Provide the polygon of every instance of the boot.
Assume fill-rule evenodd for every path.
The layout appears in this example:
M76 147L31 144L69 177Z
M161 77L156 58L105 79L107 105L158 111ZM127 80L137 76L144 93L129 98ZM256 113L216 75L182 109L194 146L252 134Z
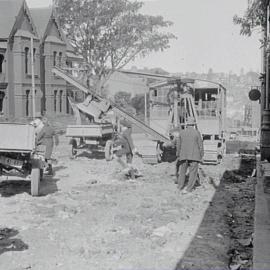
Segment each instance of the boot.
M45 170L44 174L50 176L54 175L53 174L53 172L52 165L50 164L48 164L48 166Z

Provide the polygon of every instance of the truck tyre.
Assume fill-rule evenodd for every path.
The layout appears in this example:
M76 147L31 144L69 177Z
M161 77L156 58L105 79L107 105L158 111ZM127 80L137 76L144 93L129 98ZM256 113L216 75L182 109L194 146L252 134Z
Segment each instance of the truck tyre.
M75 157L77 153L77 151L73 144L71 144L70 147L70 157L71 159L75 158Z
M108 140L105 145L104 151L105 153L105 157L106 161L111 161L113 158L112 152L111 149L112 151L113 142L110 140Z
M69 143L70 145L70 150L69 154L70 152L70 157L71 159L75 158L75 157L77 154L77 149L76 151L77 146L77 142L76 139L72 138L74 139L71 139Z
M33 196L37 196L39 195L40 181L40 169L38 168L33 168L31 172L31 195Z

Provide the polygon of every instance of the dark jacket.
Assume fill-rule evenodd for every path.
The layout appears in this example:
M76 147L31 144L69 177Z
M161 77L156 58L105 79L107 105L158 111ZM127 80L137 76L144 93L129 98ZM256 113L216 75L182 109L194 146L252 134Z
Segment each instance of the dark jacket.
M198 130L197 130L190 126L188 126L185 130L181 130L179 134L179 136L176 141L176 154L178 158L180 161L184 160L201 161L204 154L203 143L203 141L201 135Z

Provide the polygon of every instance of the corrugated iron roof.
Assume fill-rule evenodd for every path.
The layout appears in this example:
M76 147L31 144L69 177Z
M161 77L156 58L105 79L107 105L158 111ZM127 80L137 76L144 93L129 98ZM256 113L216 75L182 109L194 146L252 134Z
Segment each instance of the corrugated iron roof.
M0 38L2 38L7 39L9 36L14 25L16 20L16 16L18 15L21 8L24 2L24 0L0 0Z

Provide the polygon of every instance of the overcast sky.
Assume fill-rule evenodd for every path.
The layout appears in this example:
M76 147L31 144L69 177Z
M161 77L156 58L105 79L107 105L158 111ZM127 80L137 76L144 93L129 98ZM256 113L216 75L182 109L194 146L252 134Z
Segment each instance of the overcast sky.
M142 12L154 15L161 15L166 19L174 22L174 26L168 29L179 38L171 43L171 48L162 53L153 53L144 59L139 59L129 65L135 65L139 67L160 67L170 72L207 72L210 67L215 71L220 72L227 72L231 71L239 73L242 66L246 72L250 70L256 71L260 71L260 45L258 41L259 35L257 32L251 37L244 37L239 35L240 27L233 24L232 19L235 14L242 15L247 5L247 0L151 0L147 0ZM26 0L30 7L46 6L51 4L52 0Z

